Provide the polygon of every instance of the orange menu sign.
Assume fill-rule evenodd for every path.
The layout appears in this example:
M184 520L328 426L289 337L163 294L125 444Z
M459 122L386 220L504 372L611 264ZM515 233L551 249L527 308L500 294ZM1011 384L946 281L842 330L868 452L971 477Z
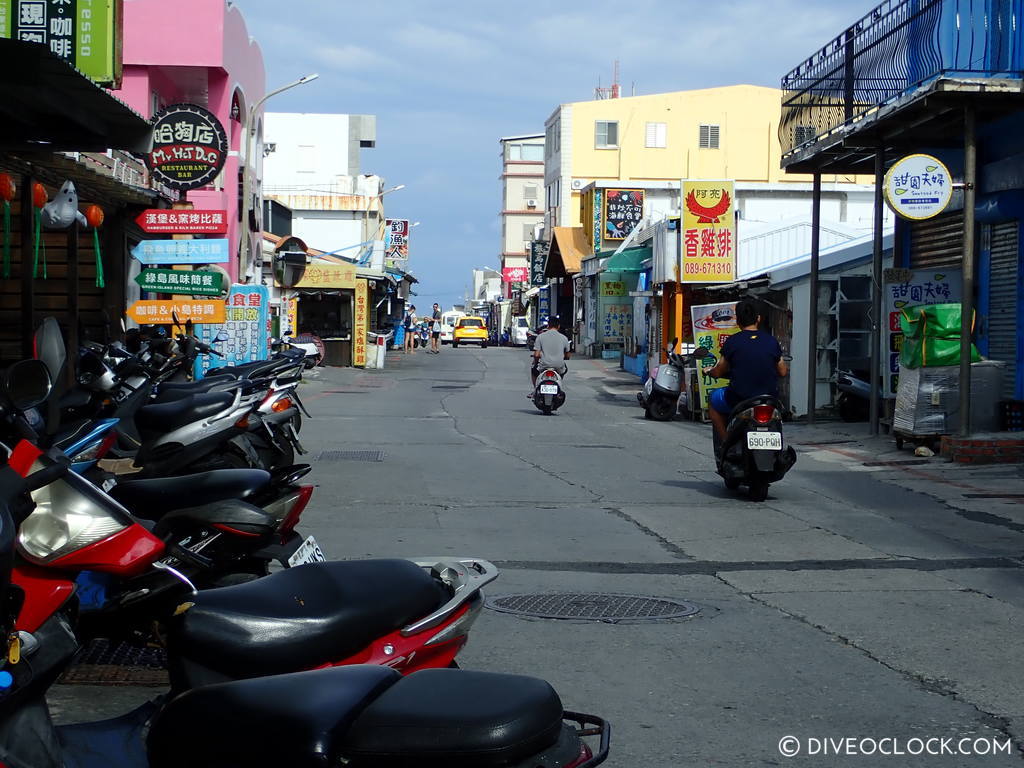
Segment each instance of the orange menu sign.
M365 367L367 352L366 346L368 326L368 285L366 279L356 279L354 317L354 332L352 348L353 366L358 367Z
M224 301L195 301L184 299L180 300L143 300L137 301L129 307L126 313L131 319L140 324L175 324L174 315L183 323L189 320L198 323L224 323L226 314Z

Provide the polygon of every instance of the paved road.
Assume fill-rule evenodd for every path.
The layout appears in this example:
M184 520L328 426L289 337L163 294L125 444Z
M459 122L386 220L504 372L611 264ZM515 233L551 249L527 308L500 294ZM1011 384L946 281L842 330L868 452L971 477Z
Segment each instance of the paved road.
M606 624L524 619L487 610L460 660L467 667L535 674L553 682L569 708L599 713L614 722L613 765L814 765L985 766L1020 765L1024 715L1024 593L1018 559L1024 548L1024 517L1016 500L1002 500L993 512L969 512L892 484L867 458L796 427L788 434L801 450L797 468L758 505L724 489L712 470L706 426L646 422L623 378L610 378L606 362L581 360L573 362L565 408L545 418L529 403L526 355L522 350L445 348L441 355L390 356L385 371L324 370L307 386L307 404L314 412L302 435L314 459L325 451L383 451L382 462L320 457L315 463L319 489L303 522L331 557L469 554L496 561L503 573L489 595L572 590L671 597L700 604L697 617L660 623ZM979 749L961 737L1006 740L1014 740L1013 755L806 756L825 747L812 739L874 738L880 751ZM801 754L791 759L780 754L779 739L795 735ZM873 742L858 742L852 749L869 752Z

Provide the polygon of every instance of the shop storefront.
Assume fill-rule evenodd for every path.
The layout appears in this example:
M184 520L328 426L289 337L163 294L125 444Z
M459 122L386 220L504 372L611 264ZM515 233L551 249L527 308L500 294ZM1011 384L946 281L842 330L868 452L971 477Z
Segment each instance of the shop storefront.
M354 366L353 347L356 316L355 298L357 283L355 264L344 264L313 257L302 279L295 287L294 293L297 300L296 321L298 334L317 336L325 347L324 361L327 366Z

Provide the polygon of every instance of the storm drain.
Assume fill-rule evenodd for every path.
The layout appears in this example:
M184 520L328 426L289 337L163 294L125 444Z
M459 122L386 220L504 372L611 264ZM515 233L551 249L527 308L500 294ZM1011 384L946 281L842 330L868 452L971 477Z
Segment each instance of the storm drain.
M550 594L525 594L505 595L488 599L488 607L495 611L520 616L549 619L567 619L613 623L624 621L658 621L689 617L699 612L701 607L689 602L665 598L631 595L592 593L554 593Z
M436 385L432 386L432 389L447 390L451 390L468 389L473 385L467 384L450 384L448 385Z
M114 643L100 639L91 642L62 676L60 682L65 684L126 686L130 685L153 686L166 686L169 682L167 668L167 651L162 648L139 647L125 643Z
M322 461L351 461L374 462L382 462L385 457L385 452L381 451L356 451L334 450L326 450L319 453L317 460Z

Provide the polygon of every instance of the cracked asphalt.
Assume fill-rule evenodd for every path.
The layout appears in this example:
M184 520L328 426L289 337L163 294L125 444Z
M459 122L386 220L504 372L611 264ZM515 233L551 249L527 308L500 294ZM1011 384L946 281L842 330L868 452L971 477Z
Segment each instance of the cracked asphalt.
M442 355L389 355L385 370L319 369L303 388L312 415L302 433L319 487L301 523L330 558L471 555L494 561L503 571L488 597L523 593L572 592L655 596L695 602L702 610L692 618L657 622L594 623L523 618L486 610L459 661L464 667L537 675L553 683L568 709L599 714L613 723L612 766L974 766L1017 766L1024 760L1024 506L1024 480L1016 467L964 471L938 460L910 463L887 444L827 428L791 427L786 436L798 449L798 465L761 505L725 489L713 470L707 425L646 422L635 400L636 385L601 361L574 360L566 382L568 402L555 416L545 417L524 397L529 388L527 353L519 349L444 348ZM1010 751L990 755L932 754L964 739L1011 742ZM902 756L849 754L848 737L902 747ZM383 451L383 461L317 460L321 451ZM778 747L782 737L794 736L800 752L789 758ZM856 741L853 752L865 752L872 742Z

